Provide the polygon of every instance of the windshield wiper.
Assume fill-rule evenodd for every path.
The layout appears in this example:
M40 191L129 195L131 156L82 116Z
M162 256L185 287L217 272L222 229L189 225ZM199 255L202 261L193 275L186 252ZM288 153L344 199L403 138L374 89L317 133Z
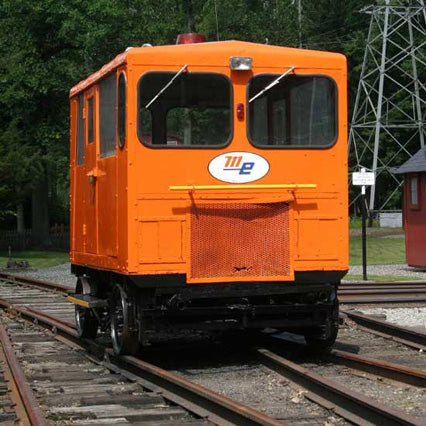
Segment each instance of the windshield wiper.
M148 109L158 98L183 72L185 72L187 68L187 64L185 64L173 77L154 97L146 104L145 108Z
M271 82L270 84L263 89L250 99L249 98L249 103L250 103L256 99L261 96L266 92L276 85L285 77L292 72L295 68L296 67L291 67L291 68Z

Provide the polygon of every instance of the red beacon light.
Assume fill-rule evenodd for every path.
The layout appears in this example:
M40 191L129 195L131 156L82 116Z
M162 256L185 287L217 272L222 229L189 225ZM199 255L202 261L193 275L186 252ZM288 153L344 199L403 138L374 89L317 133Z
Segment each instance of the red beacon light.
M202 34L196 33L183 33L185 34L180 34L178 35L176 43L177 45L181 44L185 44L200 43L206 42L206 36Z

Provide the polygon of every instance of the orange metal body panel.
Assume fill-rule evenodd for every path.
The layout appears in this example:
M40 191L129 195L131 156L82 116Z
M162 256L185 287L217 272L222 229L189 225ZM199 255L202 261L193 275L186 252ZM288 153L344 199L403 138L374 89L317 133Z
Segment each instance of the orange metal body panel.
M99 72L71 89L71 263L111 270L129 275L167 274L178 273L187 274L187 282L253 281L294 280L294 271L344 271L348 269L347 174L347 147L346 60L344 55L231 41L225 42L146 48L132 48L118 57ZM202 279L190 278L191 258L191 208L198 203L252 203L280 202L289 204L289 256L290 273L276 276L227 276ZM223 73L233 82L233 136L229 146L218 148L187 149L181 148L149 148L139 141L137 133L137 84L140 77L148 71L178 71L186 63L189 71ZM248 140L246 118L239 120L236 114L236 104L242 103L247 107L247 83L254 74L267 73L281 74L293 65L297 74L320 74L329 76L335 81L338 91L338 140L332 147L325 149L271 149L254 147ZM98 79L104 75L124 70L127 75L127 103L126 144L122 150L117 147L116 155L103 159L99 157L99 132L95 131L95 144L88 146L86 138L84 165L76 166L76 95L83 91L86 99L90 90L96 91ZM255 153L268 160L270 167L269 172L254 184L316 184L316 188L302 189L227 189L170 191L169 187L175 185L222 185L208 171L209 162L221 153L240 151ZM249 71L232 71L229 67L229 56L249 56L253 58L253 69ZM95 185L89 183L90 171L98 174ZM233 241L236 247L241 241Z

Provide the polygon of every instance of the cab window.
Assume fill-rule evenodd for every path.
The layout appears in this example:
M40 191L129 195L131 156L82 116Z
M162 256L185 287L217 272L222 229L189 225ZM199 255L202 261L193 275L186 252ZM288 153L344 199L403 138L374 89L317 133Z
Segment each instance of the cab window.
M331 146L337 140L337 101L336 86L330 78L323 76L309 76L289 75L278 81L275 85L270 85L281 75L277 74L262 74L253 77L250 81L248 87L248 130L249 138L255 146L282 148L302 147L323 148ZM265 88L271 87L258 96Z
M146 145L152 147L212 147L223 146L230 141L232 130L231 84L227 77L222 74L181 72L180 74L167 72L149 72L142 76L138 85L138 131L140 140Z
M84 163L84 130L85 132L84 123L84 101L83 94L78 95L78 105L77 128L77 142L76 146L77 150L76 155L77 165L80 165Z
M93 96L88 99L87 103L88 107L88 119L87 117L88 125L88 144L93 143L94 141L94 100Z
M110 156L116 153L115 135L116 135L116 74L111 74L111 75L102 80L99 84L99 149L101 158Z

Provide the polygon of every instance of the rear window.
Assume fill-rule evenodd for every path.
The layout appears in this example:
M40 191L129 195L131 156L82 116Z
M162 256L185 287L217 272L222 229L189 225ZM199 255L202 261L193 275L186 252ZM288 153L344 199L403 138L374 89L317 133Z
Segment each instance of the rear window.
M76 146L77 150L76 154L77 160L77 165L83 164L84 160L84 130L85 132L84 123L84 101L83 94L80 94L78 98L78 106L77 129L77 144Z
M324 76L300 76L290 75L283 78L260 96L256 97L259 93L278 78L280 74L262 74L253 77L248 84L248 134L251 141L255 146L282 148L302 147L323 148L331 146L337 140L337 99L335 83L329 78ZM250 102L253 97L257 98Z
M147 146L156 147L214 147L227 145L231 138L232 128L231 85L228 78L224 75L212 73L199 73L183 72L179 74L168 72L152 72L142 75L138 85L138 131L140 140Z
M88 119L88 142L89 144L94 142L94 98L93 96L89 98L87 102L88 106L88 116L87 121Z
M116 74L112 74L99 83L99 143L100 156L101 158L113 155L116 153L115 135L116 135Z

